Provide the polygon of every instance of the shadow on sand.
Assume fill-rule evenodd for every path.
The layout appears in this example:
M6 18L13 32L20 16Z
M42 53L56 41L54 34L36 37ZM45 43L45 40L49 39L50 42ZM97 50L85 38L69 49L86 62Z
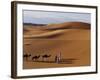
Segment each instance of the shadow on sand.
M58 62L54 61L43 61L37 60L31 62L35 62L46 63L51 63L64 64L72 64L78 59L70 58L68 59L62 59Z

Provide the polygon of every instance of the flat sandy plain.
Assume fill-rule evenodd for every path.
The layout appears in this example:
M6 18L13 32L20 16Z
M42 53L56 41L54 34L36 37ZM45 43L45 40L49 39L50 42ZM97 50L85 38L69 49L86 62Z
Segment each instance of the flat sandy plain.
M23 34L23 46L24 50L23 53L26 54L31 54L27 61L24 57L23 62L23 68L26 69L43 68L49 68L62 67L66 67L85 66L89 66L91 64L90 59L91 59L90 41L90 27L91 25L87 23L79 22L64 22L66 23L54 24L50 24L42 26L28 25L29 24L25 25L24 23ZM51 55L51 57L47 58L46 61L43 62L42 60L43 60L41 56L37 61L33 61L32 58L34 56L42 55L46 54ZM55 63L55 55L56 55L60 52L61 54L61 59L65 61L60 63Z

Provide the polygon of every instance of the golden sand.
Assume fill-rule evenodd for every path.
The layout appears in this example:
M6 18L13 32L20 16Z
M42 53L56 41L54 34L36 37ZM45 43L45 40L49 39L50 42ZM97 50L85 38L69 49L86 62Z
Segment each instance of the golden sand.
M90 63L90 24L79 22L65 22L67 23L55 24L43 26L25 25L24 26L24 38L23 36L24 42L24 54L31 54L31 56L27 59L29 60L24 59L23 63L23 67L24 69L41 68L45 68L62 67L67 67L82 66L86 66L90 65L91 61ZM32 61L32 57L36 55L41 55L39 56L45 55L43 54L47 54L52 56L46 59L47 62L42 62L42 57L39 58L38 61ZM55 63L55 56L59 53L61 53L61 58L65 60L67 61L64 63ZM69 59L69 63L68 61Z

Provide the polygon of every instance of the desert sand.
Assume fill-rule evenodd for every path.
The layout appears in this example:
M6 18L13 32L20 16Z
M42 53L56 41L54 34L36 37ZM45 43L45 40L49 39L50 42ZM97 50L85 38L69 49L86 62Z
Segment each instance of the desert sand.
M23 43L24 49L23 53L26 54L31 54L27 61L24 57L23 62L23 68L26 69L42 68L46 68L63 67L72 67L85 66L89 66L91 64L90 60L91 56L90 51L90 24L81 22L67 22L63 23L55 24L50 24L43 26L25 25L24 24L23 33L23 38L24 42ZM51 55L50 57L45 60L49 62L42 62L42 57L40 57L37 61L33 61L32 58L34 56L43 55L46 54ZM61 59L66 61L64 62L66 63L55 63L55 56L59 53L61 53Z

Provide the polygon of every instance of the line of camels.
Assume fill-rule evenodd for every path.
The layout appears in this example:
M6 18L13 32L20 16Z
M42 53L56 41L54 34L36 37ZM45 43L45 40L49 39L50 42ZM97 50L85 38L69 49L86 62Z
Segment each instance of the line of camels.
M51 62L53 61L48 61L49 58L53 56L50 55L50 54L36 55L33 56L32 54L24 54L23 57L26 61L29 61L31 58L31 61L36 62ZM61 53L58 54L54 56L53 57L54 57L54 61L52 62L57 63L63 63L66 64L64 63L70 64L68 63L72 64L74 60L77 60L73 58L66 59L62 58L61 57ZM40 59L41 57L42 59L43 60ZM30 58L30 59L29 60L29 58Z
M37 61L41 56L43 61L48 58L52 56L50 55L45 54L43 55L37 55L33 56L30 54L24 54L23 57L26 58L27 61L29 57L30 58L31 56L32 61Z

